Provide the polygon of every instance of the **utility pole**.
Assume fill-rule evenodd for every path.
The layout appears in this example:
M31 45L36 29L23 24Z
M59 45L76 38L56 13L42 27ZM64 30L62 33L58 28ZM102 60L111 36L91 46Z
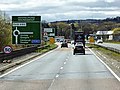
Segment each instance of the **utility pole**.
M73 23L69 24L70 28L70 39L72 40L73 39L72 36L73 32L72 34L73 29L72 24Z

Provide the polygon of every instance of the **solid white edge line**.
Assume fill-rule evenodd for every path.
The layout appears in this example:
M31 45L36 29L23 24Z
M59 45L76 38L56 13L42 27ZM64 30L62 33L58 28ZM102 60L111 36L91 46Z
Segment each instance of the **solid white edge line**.
M55 49L43 54L44 55L41 55L26 63L15 68L4 74L0 75L0 79L1 78L17 70L33 62L45 56L50 53L56 51L54 50L59 49L57 48Z
M107 69L111 72L116 79L120 82L120 77L117 76L110 67L99 58L92 50L88 48L98 59L101 63L105 65Z

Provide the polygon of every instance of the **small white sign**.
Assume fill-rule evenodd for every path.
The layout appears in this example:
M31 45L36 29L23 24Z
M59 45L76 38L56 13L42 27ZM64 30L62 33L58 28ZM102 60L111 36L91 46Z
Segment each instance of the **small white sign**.
M53 32L52 28L44 28L44 32Z
M49 36L55 36L55 34L54 33L50 33Z
M26 23L13 23L13 26L22 26L26 27Z

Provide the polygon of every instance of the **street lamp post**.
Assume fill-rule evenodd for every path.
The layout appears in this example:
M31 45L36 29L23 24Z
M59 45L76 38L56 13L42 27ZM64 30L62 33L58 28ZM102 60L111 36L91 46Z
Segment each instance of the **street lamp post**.
M70 28L70 38L72 41L72 24L73 23L69 24Z

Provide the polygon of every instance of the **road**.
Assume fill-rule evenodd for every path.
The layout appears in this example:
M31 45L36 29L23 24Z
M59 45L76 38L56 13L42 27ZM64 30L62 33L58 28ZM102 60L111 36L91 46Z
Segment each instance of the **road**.
M73 55L72 53L72 49L70 48L59 48L38 58L34 59L31 63L24 65L22 66L24 67L19 68L8 74L0 78L0 90L120 90L120 83L110 72L93 54L90 50L86 49L86 55L79 54L77 55Z
M97 44L105 47L110 47L120 50L120 44L107 43L103 43L101 44Z

